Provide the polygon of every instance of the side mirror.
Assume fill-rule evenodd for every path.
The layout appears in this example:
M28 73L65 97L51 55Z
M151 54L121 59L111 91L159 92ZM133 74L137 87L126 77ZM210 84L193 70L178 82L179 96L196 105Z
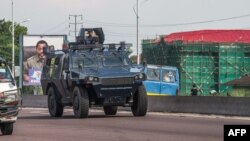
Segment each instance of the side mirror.
M21 70L20 72L20 66L15 66L15 78L19 77L20 75Z

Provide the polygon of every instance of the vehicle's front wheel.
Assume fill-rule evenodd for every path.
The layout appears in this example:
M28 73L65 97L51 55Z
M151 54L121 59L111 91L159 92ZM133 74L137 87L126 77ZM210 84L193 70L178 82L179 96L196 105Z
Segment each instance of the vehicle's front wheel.
M131 108L132 112L134 116L145 116L147 112L148 101L146 91L144 85L142 85L138 87L138 89L134 95L133 100L133 106Z
M103 107L105 115L116 115L118 107L117 109L117 106L105 106Z
M89 109L89 100L87 90L79 86L78 86L74 88L73 93L74 97L73 102L73 108L75 117L80 118L86 118L88 117Z
M13 124L15 123L3 123L0 125L1 127L1 131L3 135L11 135L13 132Z
M55 93L55 89L52 87L51 86L48 90L48 109L51 117L62 117L63 113L63 105L57 101L55 95L56 95Z

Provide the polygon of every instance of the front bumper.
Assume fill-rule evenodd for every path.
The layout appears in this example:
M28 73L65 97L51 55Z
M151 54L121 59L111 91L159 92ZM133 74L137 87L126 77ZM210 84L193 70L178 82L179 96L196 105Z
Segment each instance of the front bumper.
M18 110L19 112L18 107L14 106L15 107L0 107L0 123L9 122L15 122L17 120Z
M103 99L103 103L101 103L105 106L132 106L131 99L133 99L133 96L134 94L137 90L140 84L141 86L142 82L134 82L131 84L124 83L122 84L118 81L115 83L109 81L109 85L108 85L104 83L97 85L93 85L93 88L96 94L97 98Z
M17 119L17 117L19 109L19 100L20 100L18 92L20 91L16 90L12 90L8 91L2 92L2 94L0 98L0 123L11 122L15 122Z
M0 101L0 123L11 122L15 122L17 119L18 112L19 110L18 105L18 101L13 101L10 103L11 102L6 103L2 101ZM12 105L9 104L14 104Z
M0 123L11 123L16 122L17 118L17 116L12 116L14 117L6 117L0 118Z

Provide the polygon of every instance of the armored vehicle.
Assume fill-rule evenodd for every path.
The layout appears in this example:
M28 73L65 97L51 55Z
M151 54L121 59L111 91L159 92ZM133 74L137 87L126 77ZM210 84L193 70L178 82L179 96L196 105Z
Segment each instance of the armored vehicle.
M9 68L8 65L4 59L0 57L0 101L0 123L1 131L3 135L8 135L12 134L13 130L13 125L14 123L17 119L18 111L19 95L19 91L17 88L15 81Z
M146 76L142 69L135 65L132 65L125 48L129 45L122 42L119 44L103 44L104 39L102 29L98 29L93 29L99 37L94 42L86 40L86 37L82 36L78 38L77 42L73 43L69 43L69 48L61 51L56 51L51 48L45 48L44 52L46 53L46 64L44 65L41 79L41 83L44 94L48 96L48 108L51 117L62 117L64 106L72 106L76 118L86 118L89 112L89 108L95 106L102 106L106 115L115 115L117 112L118 106L130 107L134 116L145 116L147 111L147 97L143 82L146 78Z

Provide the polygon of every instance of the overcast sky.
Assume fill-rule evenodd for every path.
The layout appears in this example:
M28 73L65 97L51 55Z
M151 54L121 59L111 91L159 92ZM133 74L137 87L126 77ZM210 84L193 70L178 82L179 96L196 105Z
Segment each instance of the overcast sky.
M14 21L18 23L26 19L31 19L31 22L21 24L27 26L29 34L69 34L69 15L72 14L83 15L83 21L80 17L78 22L83 22L83 27L103 27L106 37L106 43L113 42L125 41L136 45L136 17L133 8L136 4L136 0L14 0ZM246 16L241 18L233 18L230 20L225 20L214 22L185 25L177 25L173 26L172 24L179 24L222 19L241 16L250 14L250 0L139 0L139 39L154 38L158 35L163 35L175 32L187 31L205 29L250 29L250 16ZM0 0L0 19L11 20L11 0ZM70 30L74 29L72 25ZM74 22L72 17L71 22ZM75 33L71 33L72 36Z

